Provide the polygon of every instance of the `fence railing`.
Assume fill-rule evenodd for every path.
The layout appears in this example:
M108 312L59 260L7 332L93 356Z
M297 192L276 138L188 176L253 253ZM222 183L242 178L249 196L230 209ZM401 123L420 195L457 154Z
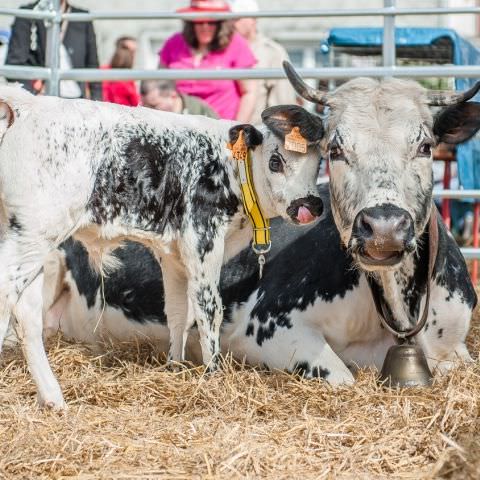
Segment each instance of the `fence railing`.
M191 20L204 17L204 14L167 12L163 11L137 11L73 13L61 13L60 0L43 0L44 10L33 10L0 8L0 14L25 18L45 20L47 29L47 67L34 67L0 66L0 75L21 79L40 79L48 81L48 94L58 96L60 80L94 81L111 80L185 79L273 79L286 78L282 69L274 69L177 70L173 69L144 70L138 69L121 70L79 69L60 69L59 59L60 41L60 26L63 19L72 22L99 20L160 20ZM480 7L399 8L395 4L397 0L384 0L384 8L376 8L293 10L226 13L209 13L209 18L221 20L246 17L267 18L353 17L384 17L383 67L298 69L303 78L320 79L339 79L359 76L382 77L392 76L417 78L438 76L445 77L480 78L480 66L396 67L395 36L395 20L397 16L424 15L480 14ZM434 192L435 198L467 198L480 199L480 190L444 190ZM462 252L466 258L480 259L480 248L463 248Z

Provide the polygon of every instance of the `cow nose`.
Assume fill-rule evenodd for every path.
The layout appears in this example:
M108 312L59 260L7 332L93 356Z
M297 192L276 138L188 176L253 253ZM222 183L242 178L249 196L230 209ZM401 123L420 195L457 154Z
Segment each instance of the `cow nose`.
M356 238L359 242L359 246L374 254L386 254L389 252L401 252L413 249L413 222L409 213L402 209L396 207L387 209L375 207L363 210L357 215L352 233L352 237Z

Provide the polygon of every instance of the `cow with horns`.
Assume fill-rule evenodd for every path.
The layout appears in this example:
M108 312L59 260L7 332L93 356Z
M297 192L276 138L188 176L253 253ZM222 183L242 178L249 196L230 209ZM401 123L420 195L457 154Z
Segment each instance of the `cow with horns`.
M161 263L165 296L165 308L170 337L169 360L183 362L185 343L189 328L196 322L204 362L211 370L217 368L219 349L219 330L224 314L218 285L222 264L251 242L252 230L247 220L246 206L266 224L266 218L281 216L293 223L309 223L321 214L322 204L315 186L319 163L318 143L322 123L299 106L273 107L266 112L261 126L235 125L231 122L160 112L142 108L133 109L111 104L31 95L20 87L6 86L0 88L0 171L2 232L0 246L0 345L4 338L12 312L17 319L29 368L37 385L40 403L53 407L63 407L64 401L60 388L49 366L42 341L42 303L38 296L41 287L39 274L49 253L70 235L82 242L89 253L91 263L102 269L114 268L116 263L108 253L126 240L135 240L147 246ZM227 142L238 144L242 147L236 163L227 148ZM294 130L302 145L290 147L286 138ZM242 201L243 185L250 191L249 201ZM266 250L269 244L263 237L261 247ZM256 197L252 192L252 180L256 187Z
M278 219L272 226L272 244L263 277L259 280L255 254L246 248L222 269L221 291L225 312L221 333L222 348L251 363L275 368L300 371L308 377L319 376L333 384L351 383L354 378L350 370L366 366L380 367L388 348L396 342L394 336L379 323L380 314L397 330L407 330L415 325L419 316L426 313L426 325L416 338L425 351L430 366L444 372L458 360L471 361L465 342L476 297L464 260L455 242L435 213L432 201L432 149L438 142L459 143L471 137L480 127L480 104L468 101L480 89L480 83L466 93L429 92L413 81L356 79L329 93L310 89L287 63L287 74L298 93L306 99L326 106L326 120L318 127L323 154L329 163L331 175L330 189L323 184L318 190L325 206L325 215L313 226L296 229ZM162 285L159 269L150 253L144 247L132 243L117 251L121 266L106 279L103 290L100 277L89 269L86 254L81 245L69 241L51 257L45 269L45 327L48 332L60 329L70 337L91 343L106 339L127 340L146 338L168 349L168 333L163 307ZM434 117L428 105L447 107ZM190 343L192 358L198 358L197 341Z

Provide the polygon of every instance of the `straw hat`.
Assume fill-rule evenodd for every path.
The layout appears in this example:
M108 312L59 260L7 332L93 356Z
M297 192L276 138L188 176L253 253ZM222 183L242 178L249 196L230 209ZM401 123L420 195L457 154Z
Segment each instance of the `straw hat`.
M227 12L231 10L227 2L222 0L190 0L190 6L177 9L177 13L186 13L209 12L211 13L216 12Z

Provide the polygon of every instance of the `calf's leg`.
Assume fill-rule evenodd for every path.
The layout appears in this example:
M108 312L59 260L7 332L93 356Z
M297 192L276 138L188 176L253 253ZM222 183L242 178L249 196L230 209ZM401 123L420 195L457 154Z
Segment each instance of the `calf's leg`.
M165 307L165 312L170 336L170 340L168 356L168 361L174 363L185 361L185 346L188 334L187 317L187 280L183 271L167 259L162 259L161 265L164 289Z
M65 405L60 387L50 367L43 344L42 331L43 327L42 316L42 281L43 277L40 273L44 260L49 250L49 245L36 243L34 245L28 244L22 239L6 237L0 245L0 265L2 265L2 272L0 278L0 294L1 316L0 323L4 324L6 320L13 313L18 323L18 332L30 372L37 386L39 403L52 408L63 408Z
M198 328L203 361L210 372L218 369L220 348L219 342L220 328L223 317L223 308L219 288L220 272L223 261L224 245L224 239L220 235L220 239L216 238L208 252L199 255L197 250L192 248L192 244L183 245L181 251L182 259L185 265L187 276L188 313L185 334L196 321Z

